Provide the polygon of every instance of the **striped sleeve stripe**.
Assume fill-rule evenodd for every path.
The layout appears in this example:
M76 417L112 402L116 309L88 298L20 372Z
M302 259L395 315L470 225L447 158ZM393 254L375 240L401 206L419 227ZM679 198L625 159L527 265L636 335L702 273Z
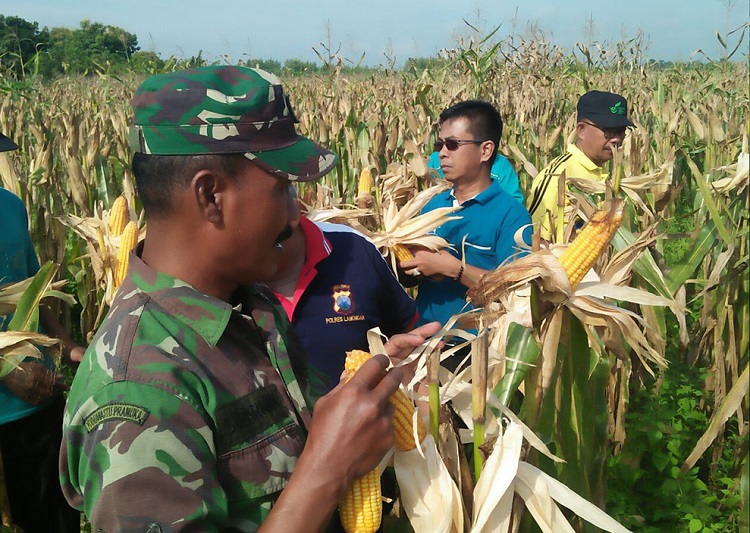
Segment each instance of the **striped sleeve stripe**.
M565 153L553 160L549 168L549 170L539 184L532 192L532 198L530 203L529 212L531 215L538 209L540 204L546 193L553 176L557 175L560 166L573 156L569 153Z

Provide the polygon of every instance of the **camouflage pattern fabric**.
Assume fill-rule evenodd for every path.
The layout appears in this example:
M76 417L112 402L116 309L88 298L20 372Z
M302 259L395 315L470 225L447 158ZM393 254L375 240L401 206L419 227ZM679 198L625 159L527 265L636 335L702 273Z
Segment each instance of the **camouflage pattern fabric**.
M131 147L136 152L158 155L181 155L241 153L270 172L293 181L309 181L325 175L336 165L336 155L296 132L295 125L298 121L278 77L262 70L236 66L209 66L153 76L145 80L137 90L133 100L134 122L130 132Z
M87 514L95 531L107 532L256 531L286 484L302 450L311 416L310 388L303 358L296 343L288 342L290 328L282 309L272 303L264 289L253 287L239 288L231 305L200 292L175 278L156 272L131 253L130 272L119 291L107 317L87 351L74 380L67 403L61 459L61 484L69 503Z

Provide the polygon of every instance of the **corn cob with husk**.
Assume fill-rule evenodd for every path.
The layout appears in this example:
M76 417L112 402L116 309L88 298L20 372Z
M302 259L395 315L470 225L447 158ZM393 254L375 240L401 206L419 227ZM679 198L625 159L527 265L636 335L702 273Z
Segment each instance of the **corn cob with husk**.
M532 280L537 279L547 295L570 293L581 281L594 264L613 236L622 221L624 201L618 198L614 198L607 201L603 207L592 215L589 221L558 259L547 250L535 252L500 267L486 274L472 287L467 291L467 297L475 306L485 306L494 301L500 301L501 296L521 287Z
M373 185L373 180L370 168L362 168L358 181L357 197L362 197L371 194L372 189Z
M382 507L382 500L380 482L380 468L375 468L371 472L354 482L343 495L339 505L339 513L342 526L347 533L374 533L380 526ZM416 408L401 390L398 390L389 398L394 407L394 417L393 422L396 448L401 451L407 451L416 448L416 442L414 437L412 421ZM348 380L366 361L372 357L370 353L360 350L354 350L346 353L345 370ZM417 416L417 434L420 443L425 437L426 430L419 416Z
M109 213L109 217L108 224L110 231L113 236L121 236L129 220L129 208L127 200L124 195L120 195L113 203Z
M138 238L138 227L136 221L131 221L126 224L125 228L120 237L120 244L117 256L115 273L114 278L114 283L115 287L119 287L127 274L129 262L129 254L136 246Z
M392 250L396 258L399 263L405 261L415 259L409 248L402 244L397 243L392 246Z
M408 247L400 243L396 243L391 248L394 255L399 264L404 261L408 261L414 259L414 255ZM433 274L430 278L436 281L440 281L446 277L441 274Z
M371 193L373 186L373 177L370 168L364 167L361 172L358 180L357 193L355 200L355 204L361 209L369 209L373 207L373 197Z
M612 203L606 207L595 212L588 222L565 251L561 255L559 259L567 274L572 288L579 284L586 274L592 267L601 253L608 244L622 220L623 202Z
M415 410L415 406L409 399L404 392L399 389L391 396L390 401L394 408L394 418L393 422L395 438L395 445L398 450L403 451L414 449L418 443L415 440L413 430L413 421ZM368 360L373 356L369 353L361 350L353 350L347 353L345 364L345 371L351 376ZM426 434L426 430L421 418L417 415L417 431L419 442L421 442Z

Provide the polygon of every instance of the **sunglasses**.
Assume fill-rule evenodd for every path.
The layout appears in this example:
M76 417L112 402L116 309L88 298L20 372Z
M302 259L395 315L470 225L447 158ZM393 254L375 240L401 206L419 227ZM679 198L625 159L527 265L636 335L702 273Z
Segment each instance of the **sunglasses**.
M630 129L626 127L614 128L602 128L591 122L583 121L583 123L594 127L595 128L600 130L604 134L605 139L610 140L615 137L625 138L630 134Z
M444 146L450 151L454 151L458 149L462 144L480 144L486 141L482 140L466 140L449 138L449 139L440 140L436 140L434 144L434 151L440 152Z

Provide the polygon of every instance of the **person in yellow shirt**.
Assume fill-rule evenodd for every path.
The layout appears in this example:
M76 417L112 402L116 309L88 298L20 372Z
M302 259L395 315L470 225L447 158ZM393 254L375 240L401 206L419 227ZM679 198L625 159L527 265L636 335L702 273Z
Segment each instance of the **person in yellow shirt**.
M577 106L576 144L568 145L566 152L556 158L542 170L533 180L528 202L528 210L531 215L533 224L539 231L542 238L549 241L553 233L550 223L550 215L556 214L558 203L558 179L563 170L567 178L580 178L603 182L609 174L604 165L613 158L614 152L622 143L630 128L635 126L628 117L626 99L620 95L601 91L589 91L580 97Z

